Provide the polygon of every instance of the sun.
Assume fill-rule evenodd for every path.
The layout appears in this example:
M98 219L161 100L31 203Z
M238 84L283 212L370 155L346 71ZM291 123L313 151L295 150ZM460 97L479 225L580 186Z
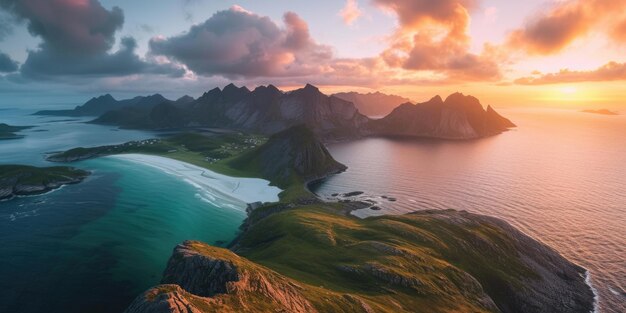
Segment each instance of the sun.
M560 89L561 93L565 94L566 95L572 95L576 93L577 92L577 88L573 86L565 86L567 87L563 87Z

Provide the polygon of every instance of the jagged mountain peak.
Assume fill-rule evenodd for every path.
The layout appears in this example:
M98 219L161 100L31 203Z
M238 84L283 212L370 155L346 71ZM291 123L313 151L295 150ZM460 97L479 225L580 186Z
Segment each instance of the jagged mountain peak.
M482 105L479 100L475 97L470 95L464 95L463 93L457 92L450 95L445 99L444 103L448 105L454 105L475 106L479 106L482 110Z
M311 84L307 83L303 89L306 90L315 91L319 92L319 88Z

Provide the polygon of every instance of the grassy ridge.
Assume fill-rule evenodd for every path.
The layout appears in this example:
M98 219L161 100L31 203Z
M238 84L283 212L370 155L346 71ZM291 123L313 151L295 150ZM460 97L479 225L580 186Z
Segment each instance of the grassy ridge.
M513 239L497 226L484 222L475 223L465 219L462 223L454 223L452 219L442 218L443 213L425 212L401 216L389 216L370 218L364 220L348 217L338 213L333 207L309 206L278 213L262 220L249 228L241 239L237 252L253 261L266 266L295 280L338 293L347 293L363 297L374 305L390 307L389 303L398 303L403 311L414 311L408 308L423 308L415 311L430 312L461 311L490 311L489 307L484 305L485 291L496 303L507 301L507 293L512 288L523 288L522 280L538 276L532 270L523 265L513 244ZM464 219L462 212L446 212L453 218ZM469 274L485 286L484 291Z

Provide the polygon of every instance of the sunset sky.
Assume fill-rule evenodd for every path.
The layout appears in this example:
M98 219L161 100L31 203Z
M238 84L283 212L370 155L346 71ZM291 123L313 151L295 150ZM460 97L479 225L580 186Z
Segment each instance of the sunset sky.
M424 101L436 94L444 95L457 91L478 96L484 103L500 107L545 106L561 108L595 108L626 109L626 0L538 0L516 1L474 0L322 0L314 1L284 0L178 0L164 1L142 0L0 0L0 105L15 101L24 103L78 101L107 91L118 97L159 92L172 98L186 94L198 96L204 91L233 82L251 87L272 83L284 89L296 88L306 83L316 84L327 93L350 90L369 92L378 90Z

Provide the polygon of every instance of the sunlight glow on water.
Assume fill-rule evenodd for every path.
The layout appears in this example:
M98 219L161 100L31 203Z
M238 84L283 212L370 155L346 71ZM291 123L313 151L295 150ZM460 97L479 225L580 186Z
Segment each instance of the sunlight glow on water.
M626 312L626 116L614 117L556 110L513 111L502 110L504 115L511 118L519 127L515 130L490 138L464 142L416 140L367 139L354 142L331 145L329 149L335 158L349 167L346 173L334 176L316 188L319 194L327 196L337 192L364 191L373 196L387 195L398 198L398 202L382 204L383 210L363 212L371 215L390 213L399 214L421 209L452 209L465 210L503 218L526 233L552 246L568 258L591 270L593 283L600 295L602 312Z

